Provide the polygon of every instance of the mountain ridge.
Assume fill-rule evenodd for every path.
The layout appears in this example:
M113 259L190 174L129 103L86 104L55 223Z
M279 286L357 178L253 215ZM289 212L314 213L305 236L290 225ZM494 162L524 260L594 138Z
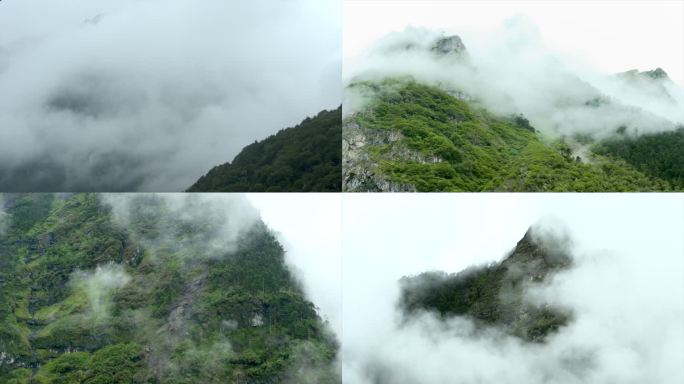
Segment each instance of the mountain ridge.
M188 192L276 192L280 191L301 192L333 192L341 190L340 174L341 170L341 106L334 110L323 110L313 117L304 119L299 125L281 130L277 133L247 146L230 162L214 167L187 189Z
M573 263L569 250L570 246L567 239L536 236L535 230L530 228L512 251L499 261L479 266L472 266L453 274L442 272L427 272L411 277L403 277L400 281L400 297L398 306L406 321L425 311L434 313L443 321L456 317L464 317L473 321L477 330L492 327L498 328L511 335L528 342L543 342L560 328L568 324L572 319L572 314L563 309L544 304L533 303L526 299L525 293L527 289L545 284L556 274L572 267Z

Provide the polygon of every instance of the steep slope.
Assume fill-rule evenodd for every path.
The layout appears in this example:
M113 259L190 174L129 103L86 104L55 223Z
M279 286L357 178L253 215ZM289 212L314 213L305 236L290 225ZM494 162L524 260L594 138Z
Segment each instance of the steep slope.
M404 277L401 281L401 293L399 305L405 316L409 318L414 314L424 311L433 311L443 318L455 316L464 316L475 321L480 326L496 326L527 341L541 342L552 332L569 322L572 315L560 309L542 305L536 305L525 299L524 293L527 288L546 282L554 274L572 265L572 260L567 251L567 239L558 239L538 238L531 228L506 258L500 262L478 267L472 267L455 274L447 274L443 272L429 272L413 277Z
M343 124L343 189L347 191L629 191L670 190L677 185L660 178L660 173L646 174L617 156L603 156L596 153L575 154L563 138L552 139L540 134L522 115L506 117L495 116L462 95L419 83L407 78L353 83L349 88L362 88L361 93L372 95L372 101L362 110L346 118Z
M506 57L512 61L505 65L494 65L485 57L471 56L460 38L418 28L409 28L382 38L351 79L346 88L348 107L343 123L343 191L666 191L682 189L683 152L677 129L681 129L682 113L681 89L660 68L645 72L631 71L610 77L578 74L536 46L518 46L514 37L497 47L497 58Z
M622 134L617 135L597 143L593 149L595 153L621 158L644 173L656 178L667 180L675 189L684 190L684 127L680 127L674 131L640 135L636 137Z
M332 192L341 190L340 174L341 170L341 106L337 110L320 112L316 117L306 119L298 126L285 129L261 141L249 145L242 150L231 163L216 166L189 188L187 192L256 192L299 191Z
M181 200L167 196L143 195L4 195L5 229L0 235L0 383L223 383L340 382L340 378L333 365L337 347L312 303L307 300L285 265L283 248L259 219L250 217L234 200L224 211L204 200Z

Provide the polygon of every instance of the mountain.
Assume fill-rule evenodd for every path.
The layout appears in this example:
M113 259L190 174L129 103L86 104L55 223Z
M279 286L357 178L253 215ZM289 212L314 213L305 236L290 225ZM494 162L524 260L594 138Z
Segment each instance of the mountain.
M216 166L189 188L187 192L260 192L299 191L328 192L341 191L341 151L340 147L341 135L341 105L336 111L323 111L313 118L307 118L296 127L284 129L260 142L256 142L247 146L234 158L233 162Z
M244 203L228 195L214 201L186 195L25 194L0 198L0 383L289 383L340 383L340 378L334 364L337 344L311 302L305 298L302 289L285 265L284 250L272 233Z
M534 229L530 229L517 244L514 250L501 261L483 266L471 267L452 275L442 272L428 272L412 277L401 278L401 291L399 305L405 317L410 319L413 315L425 311L437 313L443 320L456 316L462 316L472 320L480 327L498 327L513 335L530 342L542 342L548 335L569 322L572 318L571 314L561 309L533 303L525 299L524 294L526 289L546 283L555 274L572 266L572 259L568 251L568 240L561 238L546 238L535 234Z
M538 77L532 76L527 100L517 101L515 93L504 93L487 75L469 56L459 37L425 37L421 31L418 37L392 38L375 53L372 63L385 63L354 77L346 88L348 99L359 101L343 119L343 187L344 191L665 191L684 189L684 152L681 139L684 128L659 115L624 103L577 77L551 67L549 81L537 83ZM610 79L611 85L629 95L656 100L666 115L676 109L677 103L671 98L667 87L674 86L661 68L648 72L629 72ZM401 57L410 64L382 73L382 67L393 63ZM525 105L534 115L501 112ZM492 108L492 100L498 100L501 106ZM426 74L421 66L432 70ZM397 47L404 47L400 54Z

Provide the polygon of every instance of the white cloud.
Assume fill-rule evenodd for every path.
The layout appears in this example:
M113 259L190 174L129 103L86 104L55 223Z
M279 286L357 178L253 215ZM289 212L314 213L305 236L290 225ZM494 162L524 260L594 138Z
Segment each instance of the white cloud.
M5 190L31 190L182 191L213 166L230 161L244 146L297 123L323 109L335 109L340 103L340 12L337 1L300 0L286 3L278 0L250 1L151 1L73 0L68 5L42 0L0 2L0 88L4 89L0 97L0 185Z
M680 86L684 85L684 3L676 1L593 1L589 2L567 1L542 2L538 1L455 1L413 0L402 1L368 0L364 1L344 1L343 6L344 25L343 56L347 67L347 59L360 56L378 39L390 32L402 31L408 25L447 30L452 33L475 32L491 32L506 20L522 14L535 24L546 45L603 73L613 73L632 69L647 70L662 66Z
M640 383L644 382L677 383L684 379L681 363L684 353L684 196L671 194L455 194L369 195L343 195L344 320L343 351L345 382L356 383L583 383ZM396 305L399 277L431 270L458 271L466 266L500 259L522 236L529 225L550 216L566 224L572 236L578 267L557 277L549 289L533 292L557 304L572 307L577 317L573 323L543 345L527 345L514 338L492 332L477 338L467 335L468 323L461 320L441 324L428 314L405 327L398 327Z
M279 239L286 250L286 260L292 267L298 279L302 281L308 298L321 310L321 315L329 321L332 328L339 337L342 331L342 313L341 302L342 298L341 253L341 196L337 194L322 194L300 193L270 194L246 194L247 198L260 212L262 220L271 228L279 234Z
M589 134L599 138L612 134L621 126L627 127L630 134L669 130L684 122L684 89L669 81L655 82L636 77L634 81L601 74L592 69L575 65L571 57L563 56L545 44L540 33L528 18L521 16L507 20L492 33L457 32L462 38L467 50L467 58L460 60L450 57L437 57L429 49L387 50L388 46L404 46L408 44L429 47L449 32L408 26L404 31L390 33L378 41L365 56L345 61L345 84L360 80L377 80L388 77L404 77L408 75L420 82L463 93L496 114L504 116L523 113L539 131L553 135ZM371 99L356 86L345 91L345 114L349 114L364 106ZM599 105L592 105L598 99L602 100Z

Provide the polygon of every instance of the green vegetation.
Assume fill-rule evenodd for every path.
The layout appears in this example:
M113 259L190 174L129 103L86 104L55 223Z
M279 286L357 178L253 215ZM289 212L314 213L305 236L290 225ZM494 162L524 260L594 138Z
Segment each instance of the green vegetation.
M232 163L216 166L189 188L188 192L271 192L292 191L334 192L341 190L341 107L334 111L323 111L313 118L307 118L298 126L282 130L266 139L246 146L235 158Z
M569 322L572 315L556 308L535 305L525 300L524 293L526 286L542 283L547 277L571 265L571 259L567 254L555 253L548 247L533 240L529 230L524 238L518 243L516 249L503 261L489 265L469 268L455 274L447 274L443 272L427 272L414 277L404 277L401 281L401 293L399 305L408 320L417 313L428 311L436 313L443 319L455 316L464 316L474 320L475 324L481 327L500 327L510 333L527 341L542 342L549 335Z
M9 218L7 229L0 236L0 383L72 384L149 383L260 383L293 382L340 383L340 378L334 364L337 347L312 303L306 300L300 287L286 267L283 248L261 221L249 226L232 247L217 245L221 234L215 218L203 211L212 209L197 204L180 213L161 197L150 195L126 195L126 223L115 220L113 210L98 194L60 195L30 194L26 195L5 195L1 201Z
M676 131L645 134L635 137L619 134L612 138L601 142L596 147L594 151L600 154L620 158L645 173L658 178L666 180L678 189L684 189L684 127L679 127Z
M356 129L355 135L372 139L359 149L363 154L345 153L344 190L382 190L381 184L385 181L419 191L666 191L683 187L676 180L676 173L681 171L682 146L675 143L668 144L671 155L661 158L663 171L645 172L652 165L632 159L635 155L608 156L612 151L599 151L584 162L574 155L563 139L551 140L535 130L524 116L520 115L505 118L493 115L473 102L462 100L438 88L403 79L390 79L380 82L357 82L349 87L354 91L372 95L370 104L344 122L346 136ZM347 159L365 158L369 159L364 165ZM390 133L399 134L399 139L390 137ZM370 172L375 180L367 180Z

